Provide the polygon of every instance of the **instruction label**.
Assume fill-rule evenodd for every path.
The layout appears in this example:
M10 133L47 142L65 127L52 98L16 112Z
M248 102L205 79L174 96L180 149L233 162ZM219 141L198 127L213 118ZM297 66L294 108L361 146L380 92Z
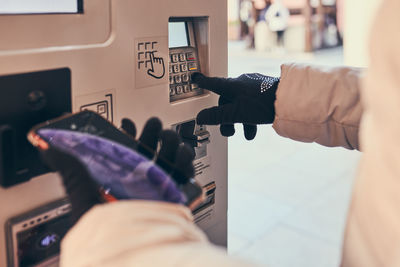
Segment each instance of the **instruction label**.
M193 162L195 170L195 179L201 186L205 186L210 183L214 181L214 179L211 175L211 158L208 156L198 159ZM214 218L215 214L215 208L214 201L212 201L212 198L215 198L215 190L211 195L207 195L206 202L199 206L206 205L201 210L194 215L194 219L195 223L199 225L200 227L205 226Z
M114 89L104 91L100 92L76 97L75 101L79 111L90 110L96 112L106 119L110 121L110 122L114 122L115 112L114 107L115 109L115 102L116 94Z
M135 82L136 88L141 88L148 87L164 83L167 83L169 56L168 41L168 37L153 37L149 38L141 38L135 40L135 53L136 59Z
M210 178L211 160L209 156L207 156L194 161L193 164L194 164L195 172L195 178L201 183L205 184L209 182Z

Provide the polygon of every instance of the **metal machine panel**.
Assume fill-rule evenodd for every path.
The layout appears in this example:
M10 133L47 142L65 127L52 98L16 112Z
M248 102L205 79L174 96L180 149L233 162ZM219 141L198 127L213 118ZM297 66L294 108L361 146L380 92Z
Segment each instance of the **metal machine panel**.
M16 267L19 266L30 266L53 267L58 266L60 246L60 242L70 227L72 222L70 215L70 204L67 199L60 199L42 206L38 208L19 215L8 220L5 226L7 246L7 260L8 266Z
M95 1L85 1L85 10L80 10L75 14L45 14L41 15L35 14L5 14L0 16L0 31L2 34L2 39L0 43L0 50L4 51L7 50L10 52L15 50L40 49L54 47L64 47L67 45L80 45L102 43L109 39L111 34L110 13L110 2L107 0L99 0ZM35 1L36 6L41 2ZM77 0L78 4L83 2Z

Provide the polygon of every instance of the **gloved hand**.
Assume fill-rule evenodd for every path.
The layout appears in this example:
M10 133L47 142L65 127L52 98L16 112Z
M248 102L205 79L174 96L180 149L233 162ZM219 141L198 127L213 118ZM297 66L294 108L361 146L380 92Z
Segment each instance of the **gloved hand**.
M220 95L218 106L202 110L197 114L197 123L208 125L220 125L220 131L223 136L232 136L235 132L234 123L243 123L245 137L248 141L254 139L257 131L257 124L269 124L273 122L275 114L274 104L276 97L276 92L279 82L279 78L266 76L256 73L242 75L237 78L227 78L207 77L200 73L192 73L192 81L198 84L201 88L209 90Z
M164 169L166 173L171 175L178 185L185 186L194 175L194 169L193 165L194 153L192 149L184 145L181 145L177 133L170 130L162 131L162 126L160 120L156 118L152 118L146 123L142 134L137 142L137 151L151 160L154 159L158 165ZM53 148L41 152L44 161L55 171L59 171L65 188L70 200L72 208L72 217L75 222L88 210L92 207L97 204L103 203L105 200L100 193L99 187L91 177L89 172L85 166L76 158L68 154ZM135 138L136 134L136 126L129 120L123 119L121 128L128 134ZM161 140L161 148L158 154L156 153L159 140ZM144 199L148 192L143 192Z

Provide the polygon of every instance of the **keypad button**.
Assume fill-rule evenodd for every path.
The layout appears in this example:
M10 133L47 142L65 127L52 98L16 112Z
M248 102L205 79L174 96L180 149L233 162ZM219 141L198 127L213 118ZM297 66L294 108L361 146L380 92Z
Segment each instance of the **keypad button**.
M178 75L174 77L175 81L175 83L181 83L182 81L181 77L182 76Z
M172 54L171 57L172 62L175 63L179 61L179 54Z
M188 70L187 65L188 64L182 64L180 65L181 69L182 72L186 72Z
M169 76L169 81L170 85L173 85L174 83L174 78L171 76Z
M187 60L192 61L196 60L196 57L194 52L190 52L186 54L186 56Z
M172 65L169 65L169 73L172 73L173 72Z
M188 82L189 80L189 75L187 74L182 74L182 81L184 82Z
M190 91L189 86L187 85L183 85L183 91L186 93Z
M198 66L197 68L197 63L193 62L189 62L191 63L188 63L188 67L190 71L197 70Z
M191 89L193 90L198 89L198 85L196 84L191 84Z
M176 73L180 72L179 65L173 65L173 72Z
M183 92L183 86L179 85L176 87L176 94L182 94Z
M179 55L179 59L182 63L183 62L186 60L186 55L184 53L180 53Z
M172 96L176 94L175 89L176 88L170 87L170 96Z

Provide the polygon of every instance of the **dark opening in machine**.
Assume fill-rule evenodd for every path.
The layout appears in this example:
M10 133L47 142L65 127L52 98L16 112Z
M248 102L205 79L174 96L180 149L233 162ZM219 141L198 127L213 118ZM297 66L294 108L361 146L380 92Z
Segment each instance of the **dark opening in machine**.
M62 68L28 73L0 76L0 92L2 96L0 99L0 185L6 187L14 185L28 180L33 177L44 173L48 171L44 164L41 163L39 155L37 151L27 140L27 133L34 125L62 115L67 112L71 112L71 74L69 68Z

